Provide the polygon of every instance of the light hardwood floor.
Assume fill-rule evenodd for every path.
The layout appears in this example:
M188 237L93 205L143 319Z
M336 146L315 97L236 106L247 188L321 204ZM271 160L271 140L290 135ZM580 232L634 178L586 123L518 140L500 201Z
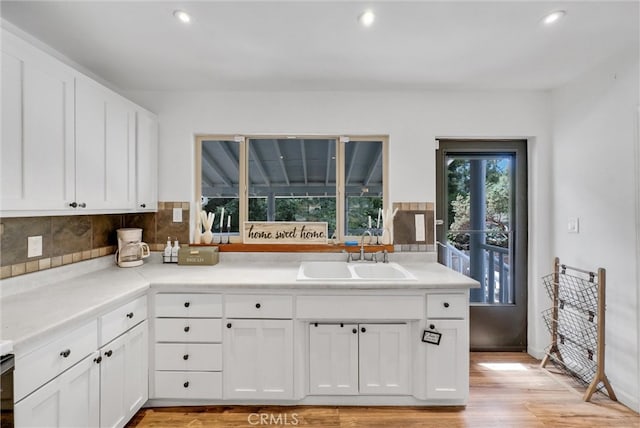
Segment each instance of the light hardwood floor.
M590 403L582 402L582 395L585 389L570 378L561 375L550 365L548 370L539 368L540 362L523 353L471 353L470 382L470 398L467 407L349 407L327 406L223 406L143 409L129 423L128 428L193 427L222 428L278 427L359 428L392 428L430 427L439 428L472 427L528 428L533 427L573 427L588 428L595 427L640 428L640 416L619 403L611 401L601 393L595 393ZM259 424L261 414L264 419L265 424ZM492 363L498 366L491 368Z

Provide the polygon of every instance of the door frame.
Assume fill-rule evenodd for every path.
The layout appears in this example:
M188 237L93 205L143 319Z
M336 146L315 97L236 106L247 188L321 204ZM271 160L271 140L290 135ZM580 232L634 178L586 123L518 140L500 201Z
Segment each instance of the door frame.
M495 320L487 320L487 322L498 322L499 318L504 317L511 308L522 305L523 312L521 318L517 320L520 327L520 333L517 338L518 343L510 346L494 346L485 338L479 340L483 343L474 345L474 325L470 322L471 347L472 351L527 351L528 279L528 206L527 139L505 139L493 138L474 139L444 138L436 139L436 218L444 223L436 222L436 245L443 241L445 227L448 220L448 215L446 199L447 193L444 187L446 182L444 163L447 154L515 154L514 177L514 189L515 197L513 211L513 218L517 220L513 232L513 276L515 296L515 305L492 305L470 304L470 321L479 316L483 308L490 306L496 315Z

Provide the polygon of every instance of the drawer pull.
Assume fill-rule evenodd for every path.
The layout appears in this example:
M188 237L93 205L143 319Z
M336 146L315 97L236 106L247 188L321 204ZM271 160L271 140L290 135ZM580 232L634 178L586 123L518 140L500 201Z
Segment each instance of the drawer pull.
M187 354L183 355L183 360L188 360L189 356L190 355Z
M446 309L447 308L451 305L447 302L444 302L443 305Z
M362 327L361 330L362 333L365 333L366 332L366 328L364 327Z
M430 324L429 327L432 331L433 330L435 329L435 325L434 324Z
M132 319L134 315L134 313L132 312L128 313L126 315L127 318Z
M98 356L98 357L94 359L94 362L98 364L100 364L102 361L102 356Z
M231 323L227 323L226 327L229 328L233 327L232 326L232 324Z
M184 388L188 388L189 387L189 383L188 381L183 384Z
M184 307L186 308L189 308L190 306L190 301L189 303L188 301L184 303Z
M357 329L355 328L353 328L352 331L353 334L357 334Z
M60 356L62 356L64 358L70 357L69 356L71 352L70 349L67 349L65 350L61 352L60 351Z
M190 326L185 326L184 328L184 332L189 332L190 330Z
M113 352L112 350L109 350L105 352L105 356L110 357L112 356Z
M259 309L261 308L261 304L260 303L256 303L255 306L258 310Z

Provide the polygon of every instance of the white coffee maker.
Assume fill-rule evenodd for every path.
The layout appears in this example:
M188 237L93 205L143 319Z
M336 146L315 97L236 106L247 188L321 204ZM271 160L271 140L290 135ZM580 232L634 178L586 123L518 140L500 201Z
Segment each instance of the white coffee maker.
M118 249L115 254L115 261L119 267L133 267L143 265L143 259L150 255L150 250L148 245L142 241L142 229L138 228L125 228L117 230Z

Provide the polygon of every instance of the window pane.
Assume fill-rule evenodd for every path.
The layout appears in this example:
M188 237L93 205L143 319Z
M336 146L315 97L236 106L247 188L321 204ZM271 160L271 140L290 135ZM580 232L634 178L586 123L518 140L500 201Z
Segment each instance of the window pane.
M361 235L368 226L368 219L371 215L373 228L377 227L378 210L383 207L383 141L349 141L345 146L345 235Z
M202 172L201 177L202 201L202 210L215 213L216 217L214 228L215 233L220 232L220 216L224 207L224 217L223 226L226 233L227 219L231 215L231 232L239 233L239 144L231 140L204 140L202 144Z
M249 139L249 199L260 198L265 202L261 209L249 210L249 221L328 221L329 235L334 233L336 221L336 164L335 156L336 139L272 138L274 139Z

